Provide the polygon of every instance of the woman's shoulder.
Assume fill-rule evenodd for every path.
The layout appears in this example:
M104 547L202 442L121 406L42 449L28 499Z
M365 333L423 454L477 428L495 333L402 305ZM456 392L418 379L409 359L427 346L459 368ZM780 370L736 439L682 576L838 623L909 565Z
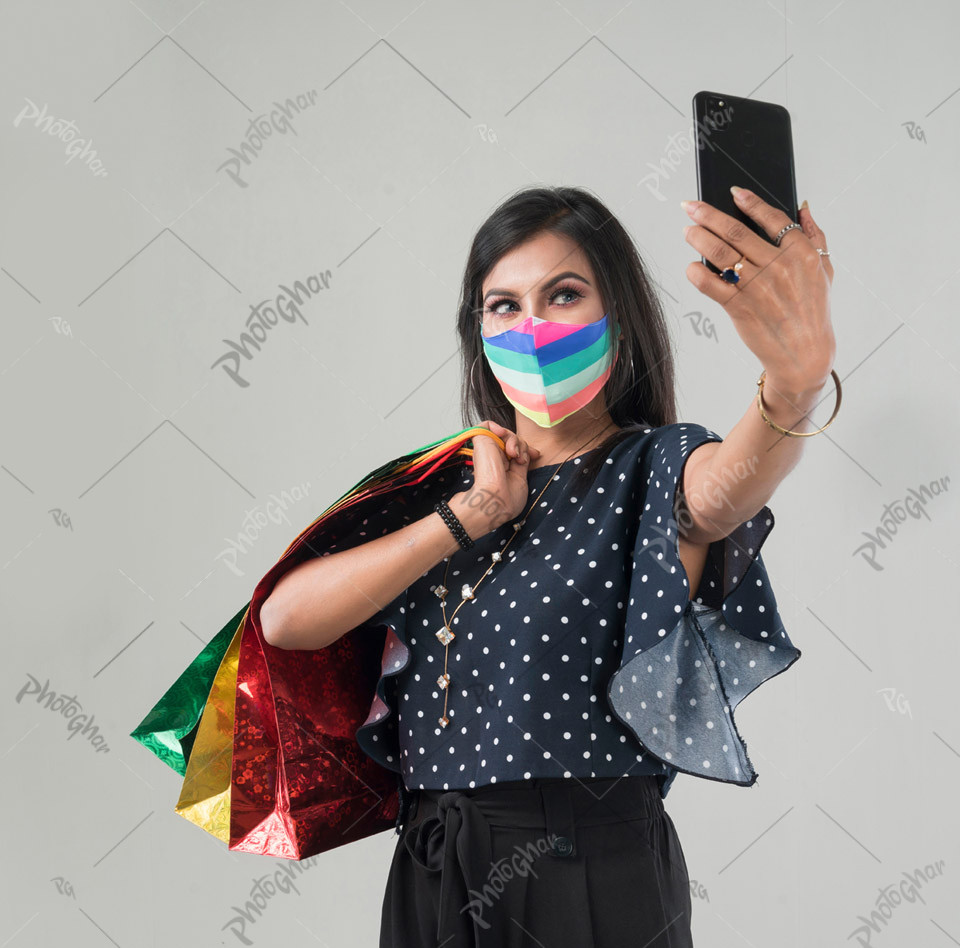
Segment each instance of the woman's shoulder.
M668 471L677 460L683 460L694 448L711 441L723 441L722 436L702 424L684 421L679 421L659 426L638 425L631 426L615 445L608 455L613 462L633 457L643 469Z
M632 436L661 443L678 442L703 439L709 437L722 440L716 432L706 426L696 422L686 421L677 421L659 426L634 426L631 430Z

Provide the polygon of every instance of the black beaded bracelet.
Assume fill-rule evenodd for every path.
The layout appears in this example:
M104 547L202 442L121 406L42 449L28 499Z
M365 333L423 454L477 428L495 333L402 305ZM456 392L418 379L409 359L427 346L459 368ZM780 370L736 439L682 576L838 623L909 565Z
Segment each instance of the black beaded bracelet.
M441 499L435 506L434 510L439 514L450 529L462 549L468 550L474 545L474 541L470 538L462 524L449 507L445 501Z

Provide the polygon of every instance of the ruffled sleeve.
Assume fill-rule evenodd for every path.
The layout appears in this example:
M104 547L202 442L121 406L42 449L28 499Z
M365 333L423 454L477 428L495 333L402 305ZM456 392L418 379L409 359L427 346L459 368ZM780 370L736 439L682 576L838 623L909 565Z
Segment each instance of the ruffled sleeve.
M734 710L743 699L763 683L791 666L802 654L792 644L781 621L760 551L775 522L767 505L723 539L711 543L704 571L694 599L689 599L689 585L678 552L674 501L686 459L697 446L723 438L701 425L677 423L653 430L638 457L638 490L643 492L642 510L632 553L632 575L620 666L608 683L608 699L612 709L648 752L673 771L660 790L664 797L678 771L747 787L758 778L734 719ZM730 477L747 476L749 472L733 471Z
M404 590L395 600L364 623L362 627L371 629L385 627L386 631L382 653L380 676L378 680L368 716L356 731L356 740L363 751L387 769L400 772L399 742L394 709L396 705L395 678L406 666L411 658L406 638L406 625L405 616L409 590Z

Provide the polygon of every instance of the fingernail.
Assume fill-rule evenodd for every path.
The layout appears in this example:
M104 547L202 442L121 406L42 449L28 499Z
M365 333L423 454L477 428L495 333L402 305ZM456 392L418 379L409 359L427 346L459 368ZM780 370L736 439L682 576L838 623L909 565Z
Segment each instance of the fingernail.
M528 453L524 453L522 457L523 463L528 463L529 459Z
M746 196L747 193L745 189L737 186L731 186L730 190L735 200L739 200Z
M694 214L700 205L700 201L684 200L679 203L682 209L689 214Z
M805 199L801 205L800 208L801 210L804 209L808 208L808 203L806 199Z

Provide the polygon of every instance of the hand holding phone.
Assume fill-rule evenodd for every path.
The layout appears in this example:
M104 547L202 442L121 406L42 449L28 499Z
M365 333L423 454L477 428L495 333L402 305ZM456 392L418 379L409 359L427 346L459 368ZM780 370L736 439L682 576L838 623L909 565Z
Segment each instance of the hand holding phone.
M798 222L798 215L790 113L781 105L701 90L692 98L695 129L698 197L739 221L766 240L773 242L768 234L736 205L730 191L732 185L748 188L768 203L780 209L794 222ZM720 270L706 259L702 258L705 265L716 274Z
M836 343L830 316L829 294L834 275L825 234L807 209L798 212L789 115L781 106L701 91L694 99L699 200L684 208L697 225L686 230L686 239L701 255L702 263L690 263L686 275L698 290L724 308L739 336L764 367L768 393L795 406L817 395L833 371ZM729 188L734 184L742 188L735 199Z

